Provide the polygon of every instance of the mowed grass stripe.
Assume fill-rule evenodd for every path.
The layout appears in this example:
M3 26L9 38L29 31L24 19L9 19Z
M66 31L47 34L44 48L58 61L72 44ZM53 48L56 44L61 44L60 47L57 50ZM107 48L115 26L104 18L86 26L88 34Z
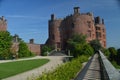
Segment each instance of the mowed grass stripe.
M32 60L28 60L20 61L10 62L4 63L0 63L0 79L6 78L12 76L26 71L31 70L33 69L41 66L50 61L47 59L34 59Z

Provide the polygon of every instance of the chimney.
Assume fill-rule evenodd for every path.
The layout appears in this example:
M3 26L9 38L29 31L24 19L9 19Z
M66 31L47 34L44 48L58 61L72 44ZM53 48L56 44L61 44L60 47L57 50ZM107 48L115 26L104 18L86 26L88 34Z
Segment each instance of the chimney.
M30 44L34 44L34 39L30 39L30 43L29 41Z
M55 20L55 15L53 14L51 14L51 20Z
M95 23L100 24L101 22L101 20L99 16L95 18Z
M4 20L4 16L3 15L1 19Z
M104 19L102 19L102 24L104 24Z
M79 12L80 7L74 7L74 14L80 13Z

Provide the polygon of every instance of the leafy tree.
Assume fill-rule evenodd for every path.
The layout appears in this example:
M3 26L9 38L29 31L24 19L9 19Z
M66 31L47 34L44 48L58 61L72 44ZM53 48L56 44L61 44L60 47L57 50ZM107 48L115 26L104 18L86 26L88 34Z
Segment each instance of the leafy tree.
M108 48L108 49L110 53L110 56L109 57L110 61L114 61L112 60L116 61L117 51L114 47L112 47Z
M117 64L120 65L120 48L118 49L117 50Z
M72 55L75 57L77 57L81 55L89 55L93 54L93 50L91 46L90 45L86 43L86 37L84 35L80 34L81 35L75 34L77 35L73 35L68 41L68 50L72 51L71 52L71 56Z
M90 41L90 44L93 48L95 52L101 49L102 47L99 41L100 40L95 39L95 40Z
M78 43L85 44L86 42L86 36L82 34L74 34L68 41L69 43L69 41L74 43Z
M93 56L94 51L92 47L89 45L87 44L83 46L83 54L91 56L92 54Z
M105 57L106 55L108 59L110 55L110 51L107 49L103 48L102 50L105 55Z
M19 52L18 56L21 57L27 57L32 55L33 54L29 51L28 47L25 42L21 41L19 44L19 47L18 54Z
M47 56L48 53L46 52L49 52L53 49L49 46L46 45L42 46L41 53L42 56Z
M8 59L10 55L9 52L10 54L10 48L12 44L12 37L8 31L0 31L0 58L3 59Z

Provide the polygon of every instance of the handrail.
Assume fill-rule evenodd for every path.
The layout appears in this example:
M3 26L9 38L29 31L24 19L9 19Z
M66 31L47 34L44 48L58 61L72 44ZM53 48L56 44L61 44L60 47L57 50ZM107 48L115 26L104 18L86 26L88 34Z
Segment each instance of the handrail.
M103 80L120 80L120 74L110 62L99 49L100 62L101 69L102 71L101 70L102 74L102 77L104 77Z

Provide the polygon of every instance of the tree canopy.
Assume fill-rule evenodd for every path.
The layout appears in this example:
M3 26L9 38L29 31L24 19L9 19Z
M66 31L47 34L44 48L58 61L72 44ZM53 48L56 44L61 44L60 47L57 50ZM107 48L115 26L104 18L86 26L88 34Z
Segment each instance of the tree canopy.
M72 56L73 55L75 57L77 57L81 55L92 55L93 53L93 48L88 44L87 44L86 40L86 36L85 36L81 34L79 35L80 34L76 34L74 35L69 39L67 43L68 45L68 50L70 50Z
M28 47L25 42L21 41L19 44L18 56L21 57L27 57L32 55L33 54L29 51Z
M12 44L12 37L8 31L0 31L0 58L3 59L8 59L10 55L10 48Z
M94 51L97 51L101 49L102 47L100 42L98 42L100 41L96 39L91 41L90 40L90 45L93 47Z

